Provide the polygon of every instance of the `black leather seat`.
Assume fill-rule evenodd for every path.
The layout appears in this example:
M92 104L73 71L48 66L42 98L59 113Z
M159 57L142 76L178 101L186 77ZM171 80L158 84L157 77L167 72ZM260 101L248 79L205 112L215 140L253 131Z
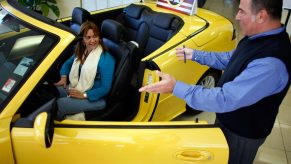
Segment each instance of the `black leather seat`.
M101 120L123 120L126 118L130 111L126 110L127 108L127 100L129 96L130 82L133 72L131 62L131 56L136 46L130 42L128 43L122 40L125 34L125 30L123 26L119 22L109 19L103 21L101 28L101 32L103 36L103 40L105 45L108 49L109 53L114 57L116 65L115 66L115 70L111 90L109 94L106 99L107 105L105 110L101 114L99 113L96 115L90 115L90 112L86 112L86 119Z
M143 15L142 15L145 10L152 10L146 6L141 5L131 4L124 9L123 13L118 19L124 26L126 30L126 36L124 39L127 41L134 41L139 44L138 45L138 49L136 51L135 58L135 62L139 62L142 57L144 57L144 53L149 35L149 26L147 22L144 19Z
M144 51L145 56L151 53L156 50L169 40L173 35L177 33L179 29L183 26L184 23L182 19L174 15L166 13L159 13L157 14L156 14L153 20L153 22L150 28L149 38L146 45L145 52Z
M72 15L72 20L70 26L71 29L78 33L80 32L80 27L82 24L83 23L88 20L91 20L91 15L88 11L84 9L79 7L75 7L73 10Z
M166 13L156 12L152 10L146 6L142 5L131 4L125 8L123 14L116 19L121 22L125 26L127 33L127 37L124 39L127 41L133 40L139 44L139 47L137 51L137 60L140 61L140 59L146 56L154 51L160 47L166 42L175 34L180 30L184 23L182 19L172 14Z

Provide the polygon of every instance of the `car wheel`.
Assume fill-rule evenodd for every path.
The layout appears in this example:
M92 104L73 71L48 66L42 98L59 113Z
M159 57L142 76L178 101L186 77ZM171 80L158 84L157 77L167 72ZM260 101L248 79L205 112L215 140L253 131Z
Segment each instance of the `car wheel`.
M200 79L197 84L197 85L201 85L205 87L206 88L212 88L216 86L218 82L220 74L220 72L216 70L208 70ZM186 111L185 113L189 115L195 115L200 113L203 112L192 108L186 104Z
M207 0L198 0L198 7L201 8L205 5L206 1Z

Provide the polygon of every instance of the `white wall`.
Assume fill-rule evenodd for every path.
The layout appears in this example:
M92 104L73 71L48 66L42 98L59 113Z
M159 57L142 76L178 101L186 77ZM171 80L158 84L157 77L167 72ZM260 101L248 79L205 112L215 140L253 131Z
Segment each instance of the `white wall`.
M89 11L93 11L102 9L109 8L122 5L128 4L136 2L139 2L139 0L82 0L82 7L87 10Z
M58 6L60 10L60 17L58 18L62 18L71 16L73 8L75 7L79 7L81 6L89 11L91 11L98 10L115 6L118 4L118 5L127 4L134 2L139 2L139 0L57 0ZM286 18L287 14L287 10L283 10L282 23L285 23ZM291 17L287 26L287 31L291 36ZM57 18L50 10L48 17L53 19L57 19Z
M289 0L283 0L283 12L282 19L282 23L285 23L288 11L285 9L287 9L291 10L291 1ZM286 27L288 33L289 33L290 36L291 34L291 24L290 26L291 22L291 19L289 19L289 21L287 25L287 29Z
M289 19L289 21L287 25L287 31L290 36L291 36L291 19Z
M60 15L59 19L60 18L68 17L72 15L72 12L74 7L80 7L81 5L81 0L57 0L57 4L60 10ZM50 11L48 17L52 19L57 19L57 17L52 13L54 12Z
M281 22L284 24L286 20L288 11L284 9L283 10ZM289 33L290 36L291 34L291 15L290 17L287 25L287 29L286 27L288 33Z
M62 18L71 16L72 12L72 11L74 8L75 7L81 7L81 6L85 9L89 11L93 11L103 9L112 7L120 5L129 4L135 2L139 2L139 0L57 0L57 4L60 10L60 17L58 18ZM57 19L57 18L50 10L48 17L52 19Z

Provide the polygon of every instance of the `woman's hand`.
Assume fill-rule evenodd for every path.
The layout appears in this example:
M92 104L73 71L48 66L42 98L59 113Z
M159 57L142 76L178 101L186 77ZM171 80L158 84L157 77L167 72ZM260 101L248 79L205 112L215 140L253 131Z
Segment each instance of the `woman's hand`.
M84 93L79 91L75 89L69 89L68 92L68 96L74 98L82 99L86 99L86 96L85 98Z
M178 60L184 60L184 52L185 54L186 59L191 60L192 60L192 57L193 49L180 47L178 48L176 48L176 55L178 58Z
M67 77L66 76L62 76L60 80L61 81L59 81L56 83L53 84L56 86L64 86L62 87L66 88L67 82Z

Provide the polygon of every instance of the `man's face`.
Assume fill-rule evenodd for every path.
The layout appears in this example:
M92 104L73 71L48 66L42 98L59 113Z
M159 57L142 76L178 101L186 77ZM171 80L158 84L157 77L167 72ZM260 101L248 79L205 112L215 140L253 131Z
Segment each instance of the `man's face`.
M238 12L236 16L236 21L237 19L240 25L241 30L245 36L250 36L257 33L255 33L255 32L257 24L256 23L256 15L252 12L251 7L252 0L241 0L240 3Z

